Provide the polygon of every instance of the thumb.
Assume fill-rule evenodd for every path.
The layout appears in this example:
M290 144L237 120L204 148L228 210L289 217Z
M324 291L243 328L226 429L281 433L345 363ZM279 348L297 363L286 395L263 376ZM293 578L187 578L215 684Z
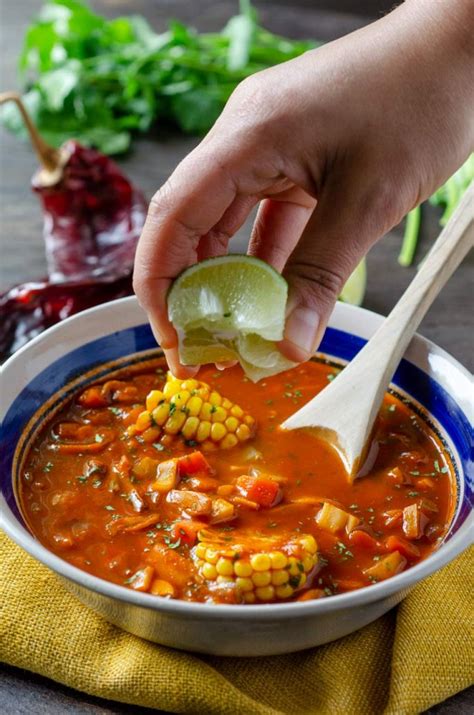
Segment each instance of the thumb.
M280 350L286 357L297 362L307 361L318 347L335 304L347 279L374 242L398 221L380 195L373 199L363 195L352 186L345 188L340 184L334 191L328 186L323 190L299 242L288 259L283 274L289 284L289 295L284 339L279 343Z

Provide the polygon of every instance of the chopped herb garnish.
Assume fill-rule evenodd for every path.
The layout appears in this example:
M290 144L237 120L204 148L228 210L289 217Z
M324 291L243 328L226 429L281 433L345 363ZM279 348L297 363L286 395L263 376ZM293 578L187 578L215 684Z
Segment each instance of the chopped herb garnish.
M415 491L410 491L409 493L408 491L408 496L411 497L415 497L419 495L419 492Z
M194 440L190 439L192 440L185 440L185 444L186 446L194 448L198 446L198 442Z
M435 471L439 473L441 471L440 468L438 460L436 460L435 459L434 464Z
M289 582L288 582L291 587L296 588L299 586L300 580L300 576L298 575L294 576L292 576L289 578Z
M449 472L449 470L447 466L443 466L440 471L441 473L445 473L444 474Z
M142 571L138 571L130 577L124 581L124 584L129 585L133 583L142 573Z
M284 397L289 398L291 398L292 397L292 393L290 392L284 392Z
M413 476L419 476L420 474L420 472L416 470L414 471L410 471L409 474Z
M169 537L165 537L164 539L164 543L171 549L177 549L181 544L181 540L180 536L176 541L173 542Z
M212 414L216 412L217 411L217 407L216 405L212 405L211 407L210 414Z
M105 505L105 507L104 508L109 511L115 511L115 507L111 505Z
M271 521L267 523L267 528L274 528L278 526L278 523L274 521Z
M374 512L374 508L373 507L369 507L365 510L368 512L372 513Z
M302 573L304 572L304 566L302 562L297 562L297 566L298 570Z
M153 447L158 451L163 451L165 450L165 446L162 444L158 442L159 443L153 443Z
M98 488L102 485L102 481L99 479L97 479L92 482L92 487L97 489Z
M87 482L88 478L89 477L85 475L81 475L81 476L76 477L76 480L82 484L84 484Z
M395 412L396 408L396 405L395 404L391 404L390 406L389 404L388 411L391 412Z
M103 436L99 434L96 434L95 437L95 442L99 443L103 442Z
M273 399L267 399L265 402L265 404L269 406L273 404Z
M169 414L170 416L173 415L176 409L176 404L174 403L170 403L169 408Z
M50 472L53 467L54 466L52 462L49 461L43 468L43 471L46 472Z
M326 587L323 589L325 594L328 596L332 596L333 594L333 593L329 587Z
M352 509L357 509L359 508L358 504L354 503L352 504L347 508Z
M108 410L116 416L120 416L122 414L122 410L120 408L112 406L113 407L108 407Z
M298 389L294 391L294 396L298 398L303 396L302 392L300 392L302 391Z
M231 317L232 313L231 312L227 312L223 314L223 317L226 318Z
M302 481L301 479L297 479L295 483L296 483L296 486L301 486Z

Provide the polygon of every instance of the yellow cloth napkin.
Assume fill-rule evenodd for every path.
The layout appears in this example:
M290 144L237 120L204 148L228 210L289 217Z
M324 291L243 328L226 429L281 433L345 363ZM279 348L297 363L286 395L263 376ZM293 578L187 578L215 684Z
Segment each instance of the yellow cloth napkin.
M474 680L473 606L472 595L474 591L472 553L467 552L443 570L415 588L399 607L355 634L325 646L290 655L253 659L222 658L184 653L150 643L114 627L79 603L61 584L54 574L31 558L0 532L1 593L0 638L0 659L8 664L36 672L72 687L97 696L174 712L239 715L299 715L314 713L337 715L366 715L418 713L470 685Z

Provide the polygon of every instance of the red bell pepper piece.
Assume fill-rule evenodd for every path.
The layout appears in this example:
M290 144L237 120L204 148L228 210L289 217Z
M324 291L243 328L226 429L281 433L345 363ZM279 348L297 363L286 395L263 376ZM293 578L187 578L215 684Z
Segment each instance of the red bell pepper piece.
M354 529L349 535L349 540L353 546L357 546L369 550L376 550L379 546L377 540L365 531L358 529Z
M180 476L193 475L200 473L208 474L212 472L212 470L208 462L199 450L178 459L178 468Z
M179 538L182 545L184 544L192 548L196 542L197 538L197 534L205 525L201 522L190 520L182 520L174 523L170 531L171 538L176 542Z
M420 557L420 552L417 546L411 543L407 540L400 536L392 535L387 538L385 542L385 546L388 551L398 551L404 556L409 559L416 559Z
M269 508L275 505L281 499L281 491L278 483L270 478L262 476L242 476L237 479L237 487L244 497L256 503L265 508Z

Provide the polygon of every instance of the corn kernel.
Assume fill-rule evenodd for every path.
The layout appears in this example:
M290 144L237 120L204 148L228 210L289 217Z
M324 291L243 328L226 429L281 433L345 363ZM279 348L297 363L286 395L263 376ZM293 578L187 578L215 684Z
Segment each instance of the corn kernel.
M217 573L223 576L233 576L233 567L232 563L230 559L222 558L222 557L218 559L216 566Z
M179 393L181 389L181 385L179 381L173 378L164 385L163 392L165 398L169 399L175 395L175 394Z
M249 415L245 415L244 419L244 423L250 427L251 427L254 425L255 421L253 417Z
M288 570L291 576L296 576L300 574L300 570L298 566L298 560L294 557L290 557L289 560L289 566Z
M136 435L137 433L137 429L135 425L129 425L127 428L127 432L130 437L132 437Z
M226 430L223 424L219 423L214 423L216 424L212 424L211 431L211 439L216 442L218 442L225 437L226 433Z
M250 437L250 431L247 425L243 424L241 424L237 430L236 433L237 437L240 441L244 441Z
M221 405L224 409L229 410L230 410L232 406L232 402L228 399L223 397Z
M175 404L177 409L182 407L186 404L190 397L190 393L186 390L182 390L173 396L170 401L171 403Z
M256 572L252 574L252 580L256 587L263 587L269 585L271 582L271 571L266 571L264 572Z
M164 431L168 434L178 434L187 418L186 413L179 411L172 414L168 419L164 426Z
M207 561L213 564L216 564L218 560L220 555L218 551L213 550L215 549L207 548L206 552L205 557Z
M224 583L233 583L233 578L231 577L220 575L219 575L216 580L218 584L219 583L221 584Z
M244 412L240 406L236 405L234 405L230 410L232 416L233 416L240 419L244 414Z
M217 487L217 494L222 497L230 496L234 492L235 488L232 484L224 484Z
M252 568L256 571L268 571L271 567L271 562L269 556L265 554L255 554L251 557L250 561Z
M243 598L246 603L250 604L255 603L256 599L256 597L254 593L252 592L247 592L243 594Z
M204 402L201 408L201 410L199 416L202 420L210 421L211 419L212 409L212 405L208 402Z
M196 390L196 395L201 398L204 402L208 401L210 393L210 391L207 385L202 386Z
M228 449L234 447L238 442L237 438L232 434L227 434L224 438L220 444L220 446L224 449Z
M236 587L243 593L251 591L254 589L254 585L251 579L249 578L239 577L237 578L236 579Z
M150 427L142 433L141 438L145 443L151 443L156 442L159 438L161 434L161 429L158 427Z
M161 437L160 442L166 447L170 447L173 443L174 439L173 435L169 434L165 434Z
M171 583L161 579L155 579L151 585L150 591L153 595L162 596L173 597L175 593L175 590Z
M304 549L312 554L316 553L317 549L317 545L316 541L312 535L305 535L299 539L299 543L303 546Z
M205 563L202 568L202 573L205 578L209 580L214 580L217 578L218 574L216 568L213 564L207 563Z
M283 570L277 570L272 572L271 579L271 583L275 586L280 586L288 582L290 577L286 570L282 569Z
M165 402L159 405L153 410L152 414L153 420L156 424L161 426L165 423L169 416L169 404Z
M184 438L188 440L193 438L197 431L200 423L198 417L188 417L185 422L182 429L182 434Z
M201 421L198 428L196 436L196 440L199 442L204 442L209 437L211 429L211 423L208 421Z
M216 443L209 440L204 441L206 442L201 443L201 450L204 452L215 451L219 448L217 444Z
M258 599L262 601L269 601L273 599L275 594L275 589L270 585L260 588L256 588L255 593Z
M286 598L290 597L293 593L294 591L292 587L288 584L285 584L281 586L277 586L275 589L276 596L279 598Z
M235 573L238 577L248 577L252 575L253 569L248 561L239 560L234 563L233 569Z
M304 586L307 580L307 578L306 574L302 573L300 575L300 580L298 586L300 588Z
M158 404L164 397L163 393L159 390L153 390L146 396L146 408L150 413L156 408Z
M227 417L228 412L224 408L217 406L211 415L211 419L213 423L223 423Z
M302 560L304 571L307 572L311 571L314 566L315 562L315 560L314 556L304 556Z
M145 430L152 425L152 419L150 413L147 411L142 411L139 415L136 422L136 429L141 432Z
M181 388L190 392L190 393L195 390L199 387L199 383L197 380L193 379L187 379L181 383Z
M228 431L232 433L234 433L237 429L239 425L238 421L235 417L231 416L225 420L225 425Z
M199 543L196 547L195 552L196 556L201 559L204 559L206 555L207 546L203 543Z
M281 552L276 551L270 553L269 556L271 563L272 568L277 569L284 569L288 562L287 556Z
M188 412L190 416L198 416L200 412L203 402L201 398L197 396L192 396L189 400L187 404Z
M209 400L209 401L213 406L217 406L221 405L222 399L221 395L218 392L214 391L210 393Z

